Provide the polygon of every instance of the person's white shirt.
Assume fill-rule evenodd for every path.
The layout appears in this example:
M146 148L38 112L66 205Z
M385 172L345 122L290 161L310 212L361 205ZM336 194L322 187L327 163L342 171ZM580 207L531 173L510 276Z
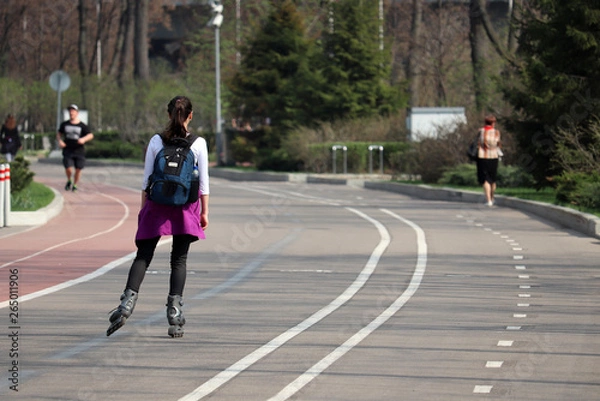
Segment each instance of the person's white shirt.
M200 182L200 193L203 195L209 195L208 151L207 148L206 140L198 136L190 148L194 155L196 164L198 165L199 178ZM142 190L146 189L150 175L152 174L154 167L154 163L156 156L164 146L161 136L156 133L151 139L146 152Z

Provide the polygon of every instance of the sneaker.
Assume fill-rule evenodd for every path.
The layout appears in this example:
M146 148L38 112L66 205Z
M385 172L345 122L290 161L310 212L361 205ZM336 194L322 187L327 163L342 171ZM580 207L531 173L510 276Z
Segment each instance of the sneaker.
M69 179L69 182L68 180L65 186L65 190L67 190L67 191L71 189L72 185L72 183Z
M489 201L485 204L489 207L493 207L494 205L493 201Z
M72 192L76 192L78 189L76 185L72 185Z

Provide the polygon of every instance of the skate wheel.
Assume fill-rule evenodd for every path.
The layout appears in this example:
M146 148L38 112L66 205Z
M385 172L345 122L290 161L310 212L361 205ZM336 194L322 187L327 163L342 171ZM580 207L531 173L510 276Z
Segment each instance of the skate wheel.
M168 335L173 338L176 338L183 337L184 332L182 327L180 326L170 326L168 330Z
M125 317L121 317L120 319L113 321L107 330L106 335L109 336L115 332L122 327L125 323L127 319Z

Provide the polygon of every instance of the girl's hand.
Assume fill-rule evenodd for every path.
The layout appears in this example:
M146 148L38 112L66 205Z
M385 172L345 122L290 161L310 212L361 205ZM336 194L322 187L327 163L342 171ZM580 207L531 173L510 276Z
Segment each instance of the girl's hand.
M200 225L203 230L206 230L209 224L208 216L205 214L201 214L200 219Z

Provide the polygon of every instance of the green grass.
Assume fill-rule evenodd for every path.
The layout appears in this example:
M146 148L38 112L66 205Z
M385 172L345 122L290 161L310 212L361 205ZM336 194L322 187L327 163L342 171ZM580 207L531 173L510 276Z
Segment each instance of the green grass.
M19 192L11 194L11 211L36 211L50 204L53 200L55 196L53 191L45 185L36 182L32 182L28 187Z

